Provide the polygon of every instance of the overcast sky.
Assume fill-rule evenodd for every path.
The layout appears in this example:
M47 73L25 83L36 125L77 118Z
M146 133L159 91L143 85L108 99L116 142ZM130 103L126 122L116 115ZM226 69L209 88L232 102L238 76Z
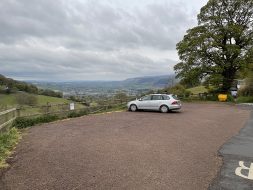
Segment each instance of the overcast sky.
M207 0L87 0L0 0L0 73L13 78L21 80L35 80L58 81L83 80L121 80L127 78L139 76L164 75L173 73L173 66L178 62L178 58L175 46L183 37L187 29L191 28L197 24L197 15L201 7L207 3Z

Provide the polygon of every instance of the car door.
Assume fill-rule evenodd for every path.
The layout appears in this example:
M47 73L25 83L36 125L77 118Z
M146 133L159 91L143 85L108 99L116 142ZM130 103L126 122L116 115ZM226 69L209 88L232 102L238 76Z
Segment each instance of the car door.
M148 95L143 97L139 100L137 107L138 105L138 109L150 109L151 95Z
M159 110L163 100L163 96L159 95L152 95L152 96L151 100L152 98L150 105L152 110Z

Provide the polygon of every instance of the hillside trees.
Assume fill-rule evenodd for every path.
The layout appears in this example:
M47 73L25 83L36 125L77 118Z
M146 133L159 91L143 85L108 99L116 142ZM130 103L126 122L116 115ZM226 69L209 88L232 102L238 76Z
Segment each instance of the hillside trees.
M5 76L1 75L0 76L0 85L2 86L6 86L8 90L12 91L16 91L17 90L26 92L36 94L38 93L38 89L35 85L29 84L28 83L15 80L14 80L10 78L6 78Z
M6 93L12 93L10 92L20 91L29 93L33 94L37 94L54 97L59 97L59 98L63 97L63 96L62 92L57 92L53 90L47 89L38 89L35 85L20 81L14 80L10 78L8 78L0 74L0 86L5 86L6 88L5 90L1 89L3 90L0 89L0 92L3 91ZM31 97L30 99L32 99ZM22 99L21 101L23 101Z
M189 84L198 82L204 79L210 80L222 85L222 90L227 91L229 90L238 71L246 67L249 62L252 62L253 32L253 0L209 0L207 4L202 8L198 17L198 26L195 27L188 30L182 41L177 44L177 49L181 62L174 67L178 78L181 78L184 82Z

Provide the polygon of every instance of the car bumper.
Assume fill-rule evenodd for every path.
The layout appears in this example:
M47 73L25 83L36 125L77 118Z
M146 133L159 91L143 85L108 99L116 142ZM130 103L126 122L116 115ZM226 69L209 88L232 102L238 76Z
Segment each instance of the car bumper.
M182 106L180 105L172 105L168 108L171 110L177 110L181 109Z

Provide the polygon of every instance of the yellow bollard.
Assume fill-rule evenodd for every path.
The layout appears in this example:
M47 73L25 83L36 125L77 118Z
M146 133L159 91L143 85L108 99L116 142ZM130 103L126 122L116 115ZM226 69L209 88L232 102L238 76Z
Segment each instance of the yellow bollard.
M219 93L218 98L220 102L224 102L227 101L227 94L220 94Z

